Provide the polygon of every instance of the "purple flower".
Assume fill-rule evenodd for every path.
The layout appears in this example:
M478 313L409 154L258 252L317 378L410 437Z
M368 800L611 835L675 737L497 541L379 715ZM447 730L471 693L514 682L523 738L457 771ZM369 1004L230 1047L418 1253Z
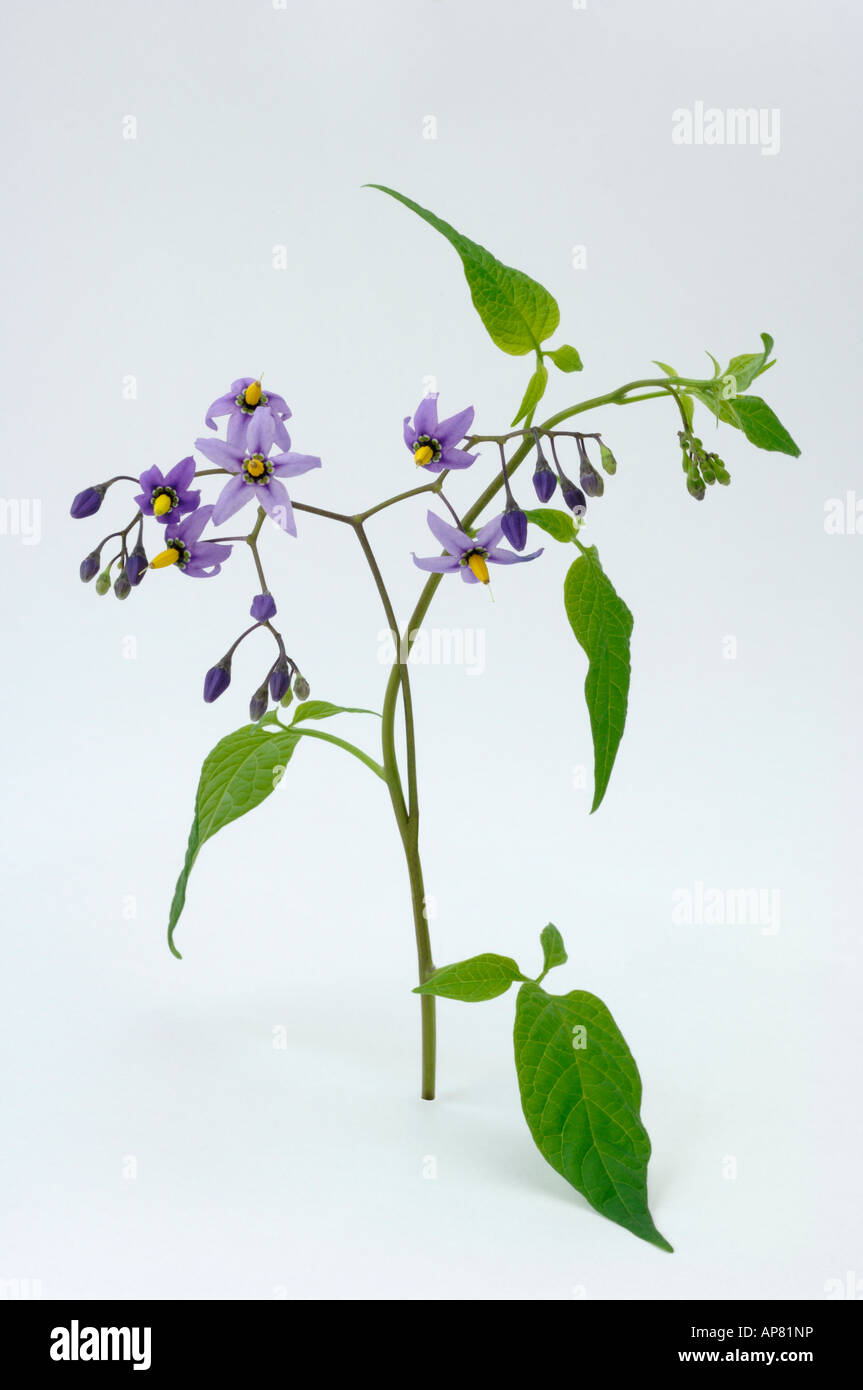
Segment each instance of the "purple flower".
M100 485L87 488L78 493L73 500L70 510L70 515L75 519L84 519L96 513L101 506L105 492L105 485Z
M228 443L243 448L247 440L249 424L257 415L265 415L271 418L273 423L273 441L284 450L290 450L290 438L282 421L291 417L291 412L282 396L263 390L260 381L254 378L241 378L234 381L229 392L215 400L208 409L205 419L206 425L212 429L217 429L214 417L228 415L227 438Z
M475 408L469 407L443 421L438 421L437 412L438 392L424 396L416 411L412 425L409 417L404 418L404 440L414 457L415 462L430 472L437 473L445 469L463 469L469 467L477 456L455 447L465 436L473 421Z
M162 523L176 522L183 515L196 509L200 501L200 490L188 491L195 474L195 462L193 456L188 456L172 467L166 476L156 465L142 472L139 479L142 492L133 498L145 515L154 516Z
M231 555L232 547L224 543L200 540L200 534L211 519L214 508L211 504L199 508L183 520L172 523L166 528L165 536L167 548L152 559L150 568L157 569L174 564L185 574L191 577L211 577L218 574L224 561Z
M280 656L269 677L269 691L271 699L275 702L279 702L290 688L292 669L291 665L285 656Z
M280 477L294 477L321 466L321 460L317 457L288 452L268 457L274 441L274 417L267 412L256 411L249 424L245 446L206 438L196 439L196 447L211 461L235 475L222 490L213 508L213 524L220 525L248 502L255 500L287 534L296 535L296 525L290 498Z
M137 586L141 581L148 568L148 560L142 543L140 541L126 560L125 565L126 576L133 587Z
M265 622L274 617L277 611L275 602L270 593L263 593L258 595L253 599L250 610L250 616L258 622Z
M542 549L527 555L518 555L497 546L503 535L501 515L495 518L482 527L475 538L471 538L462 530L444 522L430 510L426 516L432 533L448 553L447 556L419 558L414 554L414 562L420 569L440 573L460 572L463 580L469 583L489 583L488 563L509 565L533 560L542 553Z

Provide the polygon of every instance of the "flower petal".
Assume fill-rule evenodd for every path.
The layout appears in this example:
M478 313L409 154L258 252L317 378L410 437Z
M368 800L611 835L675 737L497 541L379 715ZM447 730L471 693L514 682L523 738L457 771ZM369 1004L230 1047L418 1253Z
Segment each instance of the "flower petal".
M450 573L462 568L457 557L452 556L438 557L417 557L414 552L413 557L414 564L422 570L437 573Z
M476 544L481 547L495 546L503 534L501 513L483 526L477 533Z
M242 450L235 448L221 440L214 440L207 438L200 438L195 441L195 446L205 457L218 466L235 473L240 471L244 455Z
M290 436L282 420L275 412L272 416L274 427L274 437L273 444L284 450L290 450L291 443Z
M183 492L190 486L195 474L195 461L193 456L188 456L173 466L166 476L165 483L179 493Z
M142 490L148 497L156 487L164 485L165 479L161 469L154 465L142 473L139 478L139 482Z
M238 409L229 417L226 434L227 444L245 455L248 429L252 417L243 411Z
M265 390L266 395L269 408L277 415L283 419L290 419L292 413L285 400L281 395Z
M179 538L188 545L195 543L210 520L213 516L215 509L211 503L199 508L181 521L176 521L169 525L166 531L166 536Z
M275 417L266 409L257 408L252 414L246 435L246 447L249 454L258 454L267 455L274 441L275 435Z
M444 548L452 555L458 557L473 547L474 543L464 531L445 522L430 509L427 514L427 522L432 533Z
M284 485L272 477L268 485L257 490L260 494L258 498L260 504L275 523L280 526L283 531L293 536L297 536L296 523L290 497Z
M222 416L233 410L235 406L235 399L237 392L224 395L218 398L211 404L206 413L205 420L205 425L216 430L217 426L213 417Z
M406 416L403 422L403 433L404 441L408 448L413 452L417 433L413 426L410 416Z
M467 435L474 418L475 409L471 406L437 424L436 437L443 447L456 444Z
M242 476L236 476L229 481L222 490L214 506L212 517L214 525L220 525L242 507L248 501L257 490L247 484ZM199 515L201 509L192 516Z
M494 563L508 565L527 562L535 559L543 553L544 547L530 554L524 555L493 547L488 549L487 556L488 561Z
M418 435L426 434L435 437L437 429L437 405L438 393L432 393L425 396L421 401L415 413L414 420L414 426Z
M257 379L253 377L245 377L234 380L231 385L231 395L233 400L249 385Z
M440 459L433 471L440 471L444 468L459 470L469 467L479 455L450 447L444 447Z
M321 459L315 456L304 455L294 452L274 455L271 461L274 466L274 473L278 476L285 476L290 477L299 476L309 471L322 466Z

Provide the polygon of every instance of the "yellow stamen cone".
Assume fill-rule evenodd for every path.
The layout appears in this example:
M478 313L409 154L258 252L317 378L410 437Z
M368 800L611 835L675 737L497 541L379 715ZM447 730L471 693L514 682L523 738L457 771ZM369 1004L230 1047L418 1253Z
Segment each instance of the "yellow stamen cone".
M164 493L157 496L153 503L153 511L155 516L162 516L172 508L172 500L169 495Z
M246 404L253 407L258 405L261 398L262 390L260 381L254 381L245 388L244 394Z
M261 477L265 471L265 465L263 459L258 456L253 456L246 466L246 470L249 475L253 477Z
M157 569L165 567L177 562L180 557L180 553L175 547L171 547L156 555L151 561L149 567L153 569Z
M414 456L415 462L418 466L426 466L433 458L434 454L432 449L427 445L423 445L415 450Z
M485 584L489 584L489 573L485 558L477 552L473 552L468 558L468 566L479 582Z

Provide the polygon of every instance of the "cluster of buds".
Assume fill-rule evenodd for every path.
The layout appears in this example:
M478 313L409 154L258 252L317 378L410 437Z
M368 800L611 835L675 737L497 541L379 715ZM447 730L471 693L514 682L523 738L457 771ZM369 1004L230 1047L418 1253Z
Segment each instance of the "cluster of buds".
M295 695L300 702L308 699L310 692L309 684L301 674L295 661L287 654L281 634L273 625L272 620L277 611L275 602L268 591L255 596L249 614L256 620L236 640L221 659L207 671L204 681L203 696L206 703L213 703L231 684L233 655L240 644L253 632L260 628L266 628L274 638L278 654L250 700L249 717L252 722L259 722L267 712L271 703L287 706Z
M687 489L691 496L700 502L704 498L707 486L711 486L717 483L725 487L732 481L721 458L715 453L705 450L701 439L695 436L689 429L677 431L682 453L682 465L686 480Z
M579 520L586 515L587 498L601 497L604 492L604 479L588 457L586 440L593 440L600 448L600 467L609 475L615 474L617 465L613 453L601 439L600 435L566 431L544 431L552 453L553 467L543 452L541 431L533 428L536 456L533 484L536 495L541 503L548 504L559 485L564 503ZM506 470L506 462L501 445L501 461L505 482L507 505L502 517L503 532L515 549L522 550L526 544L527 532L527 518L513 496ZM577 447L579 468L579 485L575 484L561 466L556 442L561 437L574 438Z
M321 466L320 458L290 452L290 440L284 423L291 413L283 397L263 390L258 379L240 378L207 409L204 423L216 431L215 417L228 416L227 439L199 438L194 446L217 467L197 472L194 456L189 455L165 472L154 465L137 477L122 474L84 489L74 497L70 510L73 519L86 519L98 513L110 488L119 481L136 485L136 510L127 526L106 536L80 561L79 576L86 584L95 579L95 591L102 596L111 588L118 599L125 600L149 572L172 569L194 579L217 576L234 547L230 542L245 541L252 551L262 591L254 598L250 611L254 622L204 678L204 700L210 704L230 685L232 654L248 634L262 626L270 630L279 653L250 702L250 717L256 722L266 713L270 701L288 703L294 692L301 700L307 698L309 688L272 623L277 607L266 587L257 547L257 537L266 513L286 534L297 535L292 505L283 480ZM258 521L247 536L222 537L204 530L220 525L250 500L258 504ZM201 492L191 487L197 478L211 474L222 474L224 485L214 504L201 505ZM160 533L161 548L149 559L144 544L144 523ZM115 539L119 549L103 567L102 551Z

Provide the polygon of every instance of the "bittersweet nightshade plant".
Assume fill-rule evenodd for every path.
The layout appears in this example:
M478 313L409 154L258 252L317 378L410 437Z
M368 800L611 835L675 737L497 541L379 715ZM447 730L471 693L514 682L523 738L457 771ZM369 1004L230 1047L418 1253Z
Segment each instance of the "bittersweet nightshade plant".
M514 1037L516 1070L525 1120L542 1155L597 1211L664 1251L672 1248L655 1226L647 1204L648 1137L640 1118L641 1079L623 1036L603 1001L584 991L550 994L542 982L568 959L560 932L551 923L541 931L542 969L533 979L510 957L488 953L438 968L433 965L420 856L416 741L408 657L444 574L459 574L467 584L488 585L491 565L507 567L552 556L541 547L524 554L531 526L572 555L563 582L565 618L588 659L585 693L594 749L594 813L604 799L624 730L629 692L632 615L603 569L597 549L580 539L589 504L604 494L604 478L617 472L615 456L599 434L561 428L580 414L652 400L671 402L686 489L699 501L711 486L731 482L725 464L693 431L696 404L761 448L794 456L800 451L765 401L748 390L771 365L772 338L762 333L762 350L732 357L724 372L714 358L711 377L680 376L671 366L559 410L538 424L534 420L549 383L549 365L564 375L582 370L581 356L571 345L545 346L559 325L559 306L546 289L405 196L370 184L400 202L447 239L461 259L474 306L495 345L510 356L533 356L533 371L510 429L474 434L472 405L439 420L436 395L428 395L403 422L403 439L414 461L407 487L398 488L401 448L393 449L394 495L360 511L345 513L290 499L280 478L297 477L321 466L317 456L292 454L284 421L292 415L285 400L254 377L240 377L204 413L208 427L227 416L227 439L199 438L194 446L214 467L198 468L191 456L167 471L155 464L138 479L113 478L77 493L70 512L81 520L98 512L108 489L123 480L140 487L137 510L125 527L104 538L80 563L83 581L96 578L103 549L113 539L119 548L97 576L95 591L126 598L147 572L176 568L190 577L214 578L238 546L245 545L254 565L256 590L249 613L253 621L204 675L203 700L211 704L230 688L233 653L242 641L265 642L259 678L248 698L251 722L220 740L203 763L186 855L169 913L168 938L171 952L192 869L206 840L269 797L301 743L324 740L359 760L387 789L409 872L421 1015L421 1097L432 1100L435 1092L435 997L474 1002L492 999L517 984ZM310 698L310 685L285 646L261 557L261 529L267 513L291 536L297 536L295 512L347 529L361 546L397 652L380 710L380 758L318 726L342 713L373 713ZM445 553L413 560L430 574L402 635L367 531L378 513L424 493L449 512L449 521L430 508L427 524ZM471 506L460 516L444 490L450 470L481 469L490 462L490 477ZM514 492L513 478L528 459L540 508L524 509ZM249 501L257 508L251 531L224 537L218 528ZM193 480L221 479L215 502L202 506ZM502 581L506 601L517 601L518 572ZM149 563L143 537L145 519L154 534ZM566 511L548 507L559 483ZM565 471L578 464L578 486ZM386 439L386 421L374 435ZM295 700L293 717L282 716Z

